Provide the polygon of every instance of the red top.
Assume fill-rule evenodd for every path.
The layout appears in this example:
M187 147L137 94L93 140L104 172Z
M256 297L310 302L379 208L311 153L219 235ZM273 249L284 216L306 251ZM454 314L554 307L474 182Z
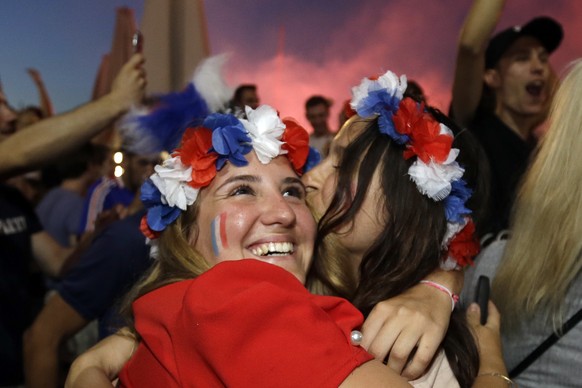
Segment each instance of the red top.
M351 331L362 324L363 318L359 311L343 298L311 295L295 277L279 267L255 260L247 259L221 263L197 278L172 284L148 293L134 302L136 329L143 338L134 355L120 373L121 387L215 387L219 386L238 387L276 386L281 387L336 387L358 366L373 358L363 348L349 344Z

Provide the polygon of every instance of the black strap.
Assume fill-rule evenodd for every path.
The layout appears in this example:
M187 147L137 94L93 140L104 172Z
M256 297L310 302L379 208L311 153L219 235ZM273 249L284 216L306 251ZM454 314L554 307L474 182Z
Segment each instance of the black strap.
M535 361L546 351L562 337L567 334L569 330L573 328L576 324L582 320L582 308L577 313L572 316L568 321L563 324L561 330L559 331L560 335L553 333L549 337L514 368L509 373L509 377L513 379L519 375Z

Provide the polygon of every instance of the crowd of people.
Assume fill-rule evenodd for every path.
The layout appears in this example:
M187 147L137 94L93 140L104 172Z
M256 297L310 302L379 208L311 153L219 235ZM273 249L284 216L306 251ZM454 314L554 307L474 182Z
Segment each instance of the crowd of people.
M331 99L313 94L304 102L308 129L260 101L257 84L245 83L233 91L220 82L211 96L197 77L182 92L154 97L146 104L144 56L135 53L118 73L108 94L67 113L55 115L38 70L28 70L39 92L39 105L15 111L0 88L0 387L223 386L267 386L566 387L579 385L582 293L582 203L575 186L582 184L581 147L582 113L576 101L582 87L582 61L574 61L561 81L548 60L564 38L560 23L544 16L495 32L505 0L474 0L460 33L448 115L430 106L420 85L388 71L375 77L365 73L341 111L339 130L329 127ZM126 127L120 147L98 143L95 136L115 122ZM483 274L491 280L491 300L475 304L477 283ZM160 147L144 146L146 134Z

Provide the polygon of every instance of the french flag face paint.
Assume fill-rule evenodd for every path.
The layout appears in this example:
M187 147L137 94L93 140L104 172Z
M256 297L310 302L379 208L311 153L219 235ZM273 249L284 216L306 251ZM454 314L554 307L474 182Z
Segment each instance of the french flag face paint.
M215 217L211 224L211 233L213 250L216 257L219 257L219 253L224 249L228 249L228 242L226 232L226 222L227 216L225 211L216 217Z

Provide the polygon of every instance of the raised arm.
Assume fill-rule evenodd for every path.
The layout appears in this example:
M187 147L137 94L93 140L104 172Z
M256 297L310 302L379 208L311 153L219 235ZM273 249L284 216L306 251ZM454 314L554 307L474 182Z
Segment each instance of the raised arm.
M27 71L31 77L37 88L39 95L40 105L43 112L46 118L53 116L54 112L52 103L49 96L48 92L45 86L40 73L37 69L32 68L28 68Z
M452 108L456 121L465 128L473 118L481 97L483 85L483 76L485 68L485 53L488 42L497 24L506 0L475 0L468 14L461 31L458 46L452 93Z
M364 323L362 346L379 360L384 360L389 353L388 364L393 370L410 380L420 377L427 368L437 351L446 333L450 319L452 302L450 296L445 292L425 284L418 284L400 295L377 304ZM448 288L453 294L459 294L463 286L463 271L446 271L437 269L425 279ZM419 346L411 361L407 364L410 355L416 346Z
M108 124L128 110L132 104L137 103L142 99L146 82L142 67L144 60L142 54L135 54L124 66L114 81L111 92L98 100L86 104L70 112L41 121L18 132L0 143L0 178L6 178L37 167L54 159L63 153L82 144L90 139Z

